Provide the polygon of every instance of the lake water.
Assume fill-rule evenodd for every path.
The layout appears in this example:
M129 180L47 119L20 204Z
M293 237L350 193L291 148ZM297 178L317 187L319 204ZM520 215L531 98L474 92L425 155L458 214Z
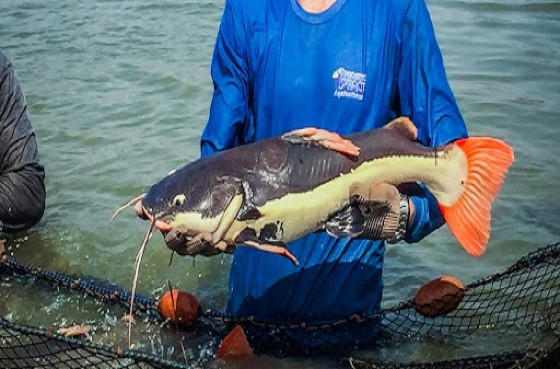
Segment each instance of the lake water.
M209 72L212 51L224 1L42 1L1 0L0 5L0 47L12 60L25 93L47 177L47 211L39 225L20 237L7 239L7 245L16 257L60 272L99 276L130 287L134 257L148 225L134 217L132 210L107 226L107 220L116 207L139 194L172 169L198 158L200 133L206 122L212 87ZM494 206L491 240L485 255L476 261L467 255L444 227L417 245L390 246L385 257L385 305L410 298L421 283L447 273L468 281L495 272L530 251L560 238L560 1L511 0L494 2L470 0L433 0L428 2L450 81L471 134L500 136L515 148L516 161ZM170 254L158 234L148 246L139 280L141 293L157 296L166 288L167 279L176 287L195 293L206 307L224 308L230 256L191 259L175 257L172 267L167 267ZM46 325L99 320L99 307L66 295L25 288L6 282L0 289L0 314L19 322ZM310 359L304 365L321 367L322 359ZM115 329L124 337L126 328L118 323Z

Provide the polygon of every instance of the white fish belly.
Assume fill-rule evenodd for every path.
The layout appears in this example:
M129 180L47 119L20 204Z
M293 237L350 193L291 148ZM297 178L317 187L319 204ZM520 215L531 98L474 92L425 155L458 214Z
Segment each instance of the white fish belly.
M280 198L269 201L258 209L262 216L260 218L242 221L235 220L226 235L226 241L233 242L242 230L248 227L255 230L257 236L266 225L272 223L282 223L282 236L278 241L286 243L294 240L310 232L317 230L326 220L349 202L349 189L353 184L383 182L397 184L405 182L418 181L424 182L434 194L440 203L446 205L455 202L461 191L457 186L466 176L466 160L463 153L458 149L453 148L447 152L441 151L434 152L434 157L404 156L392 156L368 161L351 171L305 192L288 194Z

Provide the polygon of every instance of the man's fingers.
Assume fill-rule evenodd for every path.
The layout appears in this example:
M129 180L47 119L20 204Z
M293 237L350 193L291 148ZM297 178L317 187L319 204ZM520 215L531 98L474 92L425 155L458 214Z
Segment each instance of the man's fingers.
M221 251L219 252L222 252L230 254L234 253L236 249L236 246L233 244L229 244L222 240L215 244L214 247L216 249Z
M187 236L187 229L184 227L176 227L167 232L163 232L164 240L167 246L181 255L194 256L198 255L207 256L213 256L222 253L235 253L236 245L229 244L222 240L215 244L212 241L212 235L209 233L200 233L193 237L191 236Z

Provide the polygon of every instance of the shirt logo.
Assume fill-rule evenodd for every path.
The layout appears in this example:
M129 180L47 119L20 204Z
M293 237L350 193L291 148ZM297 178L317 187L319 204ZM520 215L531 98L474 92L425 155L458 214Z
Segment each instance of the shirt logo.
M335 83L335 90L334 94L338 99L343 97L355 99L360 101L363 100L364 91L365 91L366 78L365 74L344 69L345 68L340 67L333 73L332 77Z

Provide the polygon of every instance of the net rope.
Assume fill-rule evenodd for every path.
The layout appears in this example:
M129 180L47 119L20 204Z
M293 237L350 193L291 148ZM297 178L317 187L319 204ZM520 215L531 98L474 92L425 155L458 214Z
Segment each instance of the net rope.
M337 320L316 322L264 321L248 317L238 317L212 310L201 310L197 331L205 331L213 346L237 324L242 325L255 352L275 356L320 355L334 348L347 347L349 352L340 351L345 357L340 365L351 368L530 368L547 368L549 364L560 362L558 334L560 330L560 243L555 243L528 254L506 269L466 285L464 297L457 308L444 316L432 318L423 316L416 311L413 301L406 301L373 314L361 315L357 314ZM90 367L95 368L187 368L189 364L177 358L167 358L139 350L120 349L58 334L46 328L20 324L0 317L0 367L13 368L53 367L60 368ZM496 352L487 356L472 355L435 361L415 362L379 361L365 357L358 358L362 351L351 351L355 334L349 339L348 331L360 326L364 334L371 334L371 330L380 329L379 337L374 345L378 347L427 341L443 344L451 340L460 345L467 345L474 340L482 343L498 341ZM15 280L38 279L51 286L60 287L85 294L105 303L115 304L129 308L130 292L116 285L91 277L76 277L41 268L5 255L0 259L0 274ZM136 295L133 304L134 313L158 321L162 320L157 309L157 300L146 296ZM499 339L513 331L514 337L506 346Z

